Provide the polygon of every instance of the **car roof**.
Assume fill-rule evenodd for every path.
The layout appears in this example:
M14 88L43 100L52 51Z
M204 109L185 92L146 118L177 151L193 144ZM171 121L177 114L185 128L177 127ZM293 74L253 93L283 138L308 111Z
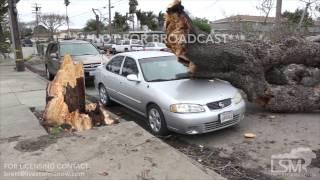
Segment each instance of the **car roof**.
M118 55L127 56L131 57L135 59L142 59L156 57L173 56L175 55L172 53L160 51L135 51L133 52L127 52L118 54Z
M62 40L58 42L61 44L82 44L87 43L85 44L89 43L91 43L86 41L80 40Z

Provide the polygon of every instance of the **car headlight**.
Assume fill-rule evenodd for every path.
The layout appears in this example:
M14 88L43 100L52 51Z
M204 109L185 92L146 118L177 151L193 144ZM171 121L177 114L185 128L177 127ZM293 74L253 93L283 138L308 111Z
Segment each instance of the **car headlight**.
M196 104L175 104L170 106L170 111L174 113L195 113L204 112L205 110L203 106Z
M232 99L233 103L238 104L243 100L241 99L243 99L241 94L239 93L241 92L237 92L233 98Z

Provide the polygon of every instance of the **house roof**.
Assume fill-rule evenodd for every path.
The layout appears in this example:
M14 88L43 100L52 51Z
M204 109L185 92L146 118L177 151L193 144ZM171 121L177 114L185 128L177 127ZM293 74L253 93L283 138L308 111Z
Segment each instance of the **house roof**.
M258 16L242 15L235 15L237 16L232 16L222 19L211 22L214 23L222 23L238 21L243 22L259 22L263 23L265 21L265 17L263 16ZM268 23L272 23L275 22L276 17L268 17L266 22Z
M70 32L82 32L82 29L70 29ZM61 30L60 33L67 33L69 31L67 30Z

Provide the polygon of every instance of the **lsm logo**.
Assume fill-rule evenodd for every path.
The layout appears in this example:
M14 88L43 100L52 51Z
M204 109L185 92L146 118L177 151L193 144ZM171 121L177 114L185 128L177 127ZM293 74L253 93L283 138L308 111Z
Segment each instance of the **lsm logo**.
M279 154L273 155L271 157L271 174L273 175L286 176L316 176L311 171L306 168L311 164L312 159L316 159L316 155L310 148L306 148L300 147L301 148L292 149L290 153Z

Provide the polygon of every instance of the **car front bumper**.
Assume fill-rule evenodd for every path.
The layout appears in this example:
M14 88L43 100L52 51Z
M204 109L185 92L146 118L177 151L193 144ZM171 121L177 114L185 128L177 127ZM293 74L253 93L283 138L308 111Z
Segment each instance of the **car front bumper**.
M185 134L199 134L211 132L238 124L240 121L244 119L245 109L245 103L243 100L238 104L232 104L229 106L222 109L215 110L211 110L207 107L205 107L206 111L202 113L188 113L184 114L180 113L173 113L169 111L165 111L164 114L168 128L169 130L180 133ZM229 112L233 112L233 119L229 121L222 123L220 121L220 114L225 112Z

